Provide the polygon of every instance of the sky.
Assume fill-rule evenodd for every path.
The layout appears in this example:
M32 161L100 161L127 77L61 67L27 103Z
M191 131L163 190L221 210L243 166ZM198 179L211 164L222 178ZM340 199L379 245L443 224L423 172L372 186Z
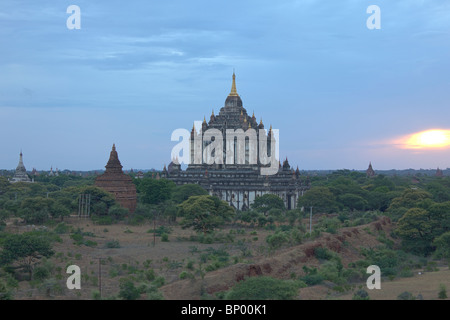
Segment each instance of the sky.
M192 123L209 117L213 109L216 115L230 92L233 69L236 74L237 90L248 112L280 132L280 158L288 157L291 166L304 170L366 169L371 161L374 170L450 168L450 138L443 143L408 146L412 134L434 129L450 130L450 2L446 0L383 0L211 1L167 1L3 0L0 7L0 169L15 169L22 149L26 169L95 170L104 169L114 142L124 169L160 169L171 160L171 150L178 143L171 141L171 133L178 128L192 129ZM67 21L72 15L66 10L71 4L80 7L80 29L68 29ZM370 4L380 7L380 29L368 29L367 24L374 12L366 13Z

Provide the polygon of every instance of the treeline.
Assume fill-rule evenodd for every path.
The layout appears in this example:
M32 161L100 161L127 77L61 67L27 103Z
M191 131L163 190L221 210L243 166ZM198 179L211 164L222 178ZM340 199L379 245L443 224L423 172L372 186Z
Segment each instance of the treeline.
M340 170L324 177L317 177L312 179L311 188L304 196L299 199L298 205L311 210L315 213L337 213L342 221L356 213L367 212L376 212L388 216L396 225L395 234L402 239L403 250L417 254L426 255L434 254L441 257L450 257L450 177L431 177L427 176L413 177L404 176L400 177L394 176L390 177L379 175L368 179L365 174L346 170Z
M205 234L218 228L227 222L252 227L275 228L275 223L300 227L303 234L307 232L299 222L310 211L314 214L334 214L333 217L323 217L315 227L313 232L335 232L339 227L363 224L374 220L383 215L389 216L396 226L394 234L402 239L403 249L416 254L427 255L433 254L444 257L450 257L450 177L410 176L388 176L378 175L369 179L364 173L346 170L339 170L325 176L310 177L311 187L298 201L298 210L287 210L279 197L268 194L256 199L249 210L237 211L216 197L209 196L200 185L187 185L177 186L170 180L153 178L133 179L138 191L138 206L133 215L118 205L111 194L94 186L94 179L74 176L44 177L39 182L10 184L5 178L0 177L0 226L8 217L20 217L28 224L40 224L53 220L63 220L66 216L77 213L80 194L91 194L90 212L92 220L99 224L109 224L124 220L130 224L141 224L154 219L164 220L168 223L174 223L178 220L182 226L191 228Z

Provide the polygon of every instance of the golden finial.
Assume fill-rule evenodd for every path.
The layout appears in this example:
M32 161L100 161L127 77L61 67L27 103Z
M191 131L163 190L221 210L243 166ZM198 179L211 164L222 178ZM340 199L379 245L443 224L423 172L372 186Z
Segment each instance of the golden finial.
M239 115L243 116L243 110L241 110L241 114Z
M203 123L206 123L206 117L204 115L204 118Z
M262 118L261 116L260 123L261 124L263 124L262 119Z
M254 111L253 112L252 118L255 118Z
M249 122L249 125L248 127L250 130L251 126L251 122Z
M212 110L212 116L214 116L214 110Z
M244 121L245 122L247 122L247 118L245 116Z
M231 91L229 95L230 96L240 96L237 93L235 79L236 77L234 71L233 74L232 78L233 78Z

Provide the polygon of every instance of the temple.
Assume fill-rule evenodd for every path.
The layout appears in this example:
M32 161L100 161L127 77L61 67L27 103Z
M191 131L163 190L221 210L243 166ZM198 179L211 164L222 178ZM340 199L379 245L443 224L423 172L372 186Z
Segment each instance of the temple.
M128 209L131 214L136 210L137 200L136 188L131 177L123 173L122 168L123 168L119 160L117 151L114 143L113 145L109 160L105 167L106 169L104 173L96 178L95 185L109 192L114 195L117 202L123 207Z
M370 161L368 169L366 171L366 175L369 179L370 178L375 176L375 171L373 170L371 162Z
M16 169L15 173L13 177L10 181L11 183L24 182L28 182L26 183L32 182L28 175L25 167L23 163L23 155L21 150L20 155L19 163Z
M444 175L442 170L438 167L435 174L436 177L443 177Z
M191 133L190 143L191 159L186 170L182 170L178 158L173 159L168 168L164 166L162 177L174 181L177 185L188 184L198 184L205 188L209 193L225 201L238 210L247 210L257 197L267 194L275 194L283 200L287 209L295 209L299 198L308 187L308 181L302 181L298 167L295 171L290 165L286 157L282 166L278 158L272 157L275 170L274 174L262 174L261 169L269 166L266 162L260 161L262 153L258 147L261 139L265 143L268 156L272 154L273 135L272 126L268 132L264 128L262 118L258 124L254 113L250 116L245 108L236 88L236 77L233 72L231 90L217 116L213 110L208 122L204 119L199 131L193 126ZM203 140L205 133L210 129L222 135L223 143L217 144L222 146L223 150L212 149L211 156L218 160L212 163L205 161L195 161L195 154L196 142L201 141L200 151L202 156L206 148L216 139L207 142ZM245 136L239 143L236 134L239 128L243 134L252 133ZM227 140L227 136L230 132L234 133L232 138ZM240 160L237 154L240 150L242 155ZM255 143L252 148L250 143Z

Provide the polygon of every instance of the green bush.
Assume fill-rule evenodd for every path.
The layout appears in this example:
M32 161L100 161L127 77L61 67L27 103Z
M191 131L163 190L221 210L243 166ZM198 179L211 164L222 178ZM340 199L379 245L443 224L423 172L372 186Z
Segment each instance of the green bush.
M112 217L108 216L103 216L93 215L91 219L92 219L93 223L99 225L112 225L113 223L114 222Z
M119 293L119 297L125 300L135 300L139 298L140 296L139 290L137 289L132 281L128 279L124 279L126 280L120 282L119 286L120 290Z
M158 288L164 285L165 283L165 278L161 276L157 276L153 282L153 286L154 285Z
M368 294L365 290L361 289L360 289L353 295L352 300L370 300L370 298Z
M69 232L70 231L70 227L66 224L62 222L63 223L59 223L54 229L54 232L58 234L65 234Z
M447 299L447 293L446 288L444 284L440 284L439 289L438 298L441 299Z
M289 242L289 237L287 233L282 231L278 231L273 234L268 236L267 235L266 241L272 249L273 248L279 248L283 245Z
M163 233L162 235L161 233L161 241L164 242L168 242L169 240L168 235L167 233Z
M293 281L276 279L268 276L261 276L259 277L251 277L239 282L225 295L225 299L234 300L291 300L296 296L299 288L299 284Z
M320 247L316 247L314 250L315 257L320 260L330 260L333 256L331 252L326 248Z
M397 300L415 300L415 298L412 293L411 293L407 291L406 291L402 293L397 296Z
M112 241L108 241L105 246L107 247L105 248L120 248L120 244L118 240L110 240Z
M47 278L51 275L50 270L46 267L42 265L37 265L33 270L33 278L41 281Z

